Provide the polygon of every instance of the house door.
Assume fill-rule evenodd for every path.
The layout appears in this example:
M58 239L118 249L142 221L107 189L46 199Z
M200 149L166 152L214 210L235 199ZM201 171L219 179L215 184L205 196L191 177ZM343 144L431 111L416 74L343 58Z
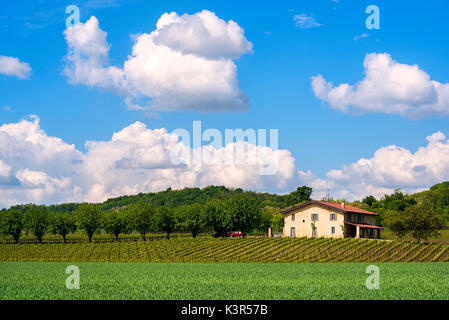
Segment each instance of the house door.
M295 227L291 227L290 233L290 237L296 237L296 232Z

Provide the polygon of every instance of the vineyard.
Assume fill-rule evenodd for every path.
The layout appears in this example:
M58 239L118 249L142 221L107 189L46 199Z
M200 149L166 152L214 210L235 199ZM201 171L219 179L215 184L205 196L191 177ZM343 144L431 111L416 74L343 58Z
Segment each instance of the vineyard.
M417 243L405 241L392 241L363 239L301 238L215 238L207 236L201 236L194 239L186 236L180 236L170 239L165 239L161 237L154 237L147 241L128 239L128 241L99 241L95 243L76 242L64 244L60 242L37 244L39 243L0 244L0 261L99 262L249 262L253 263L262 262L392 262L449 262L449 245L426 243Z

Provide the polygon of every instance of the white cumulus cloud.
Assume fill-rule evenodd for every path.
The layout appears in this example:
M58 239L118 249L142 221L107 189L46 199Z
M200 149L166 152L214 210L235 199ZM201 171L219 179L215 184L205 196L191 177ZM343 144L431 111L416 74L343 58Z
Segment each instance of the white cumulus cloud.
M250 100L239 87L237 76L237 68L234 61L242 55L252 51L252 43L245 38L243 29L235 22L231 20L227 22L219 18L212 12L204 10L192 15L179 15L173 12L163 14L158 21L155 30L150 33L143 33L135 37L132 53L121 67L109 66L109 45L106 39L107 33L100 29L98 20L93 15L88 21L69 28L64 31L68 47L67 62L65 73L71 83L102 87L114 90L122 96L130 109L151 109L160 111L193 110L204 112L225 111L237 111L247 109Z
M240 187L252 190L267 190L285 192L293 188L296 183L295 161L289 150L275 150L268 147L261 147L245 142L230 143L220 148L216 148L209 145L199 149L193 149L182 142L176 134L170 133L165 129L149 129L144 123L136 122L113 134L109 141L86 141L86 151L82 152L58 138L48 136L40 127L38 118L34 115L31 119L0 126L0 207L29 202L46 203L81 201L101 202L111 197L142 192L152 192L164 190L169 187L176 189L187 187L204 187L208 185L224 185L230 187ZM224 153L242 147L245 161L206 161L208 156L224 160ZM278 162L278 170L271 175L261 175L259 169L274 159ZM174 149L186 152L190 157L179 163L172 162L172 153ZM205 160L200 163L193 161L201 153Z
M318 177L312 172L303 170L297 166L294 158L289 150L278 150L245 142L229 143L221 147L209 145L194 149L182 142L179 136L163 128L151 129L141 122L136 122L113 134L110 140L102 141L86 141L84 153L59 138L48 136L40 126L39 120L35 115L29 119L0 126L0 208L20 203L54 203L87 201L102 202L108 198L143 192L157 192L167 188L180 189L187 187L204 187L210 185L222 185L256 191L284 193L289 192L299 185L309 185L314 189L313 198L319 199L330 193L334 198L359 199L371 194L379 197L398 188L408 192L420 191L442 181L449 180L449 141L443 132L438 131L427 137L427 144L414 152L403 147L392 145L380 148L374 152L372 157L361 159L353 163L328 171L324 177ZM270 175L262 175L260 169L275 160L278 168ZM226 156L240 149L244 151L243 162ZM188 155L177 162L173 161L173 150ZM202 157L202 162L194 161Z
M449 180L449 141L443 133L439 131L426 138L428 144L414 152L402 147L394 145L383 147L375 151L374 155L370 159L363 158L351 164L342 166L342 168L328 171L325 179L317 178L310 173L303 174L319 194L323 197L329 189L334 196L350 199L360 199L365 196L372 194L379 197L387 193L391 193L397 188L410 192L420 191L440 182Z
M0 56L0 74L3 74L9 76L13 76L17 77L21 79L26 79L30 78L31 68L28 63L20 61L19 59L15 57L5 56Z
M412 118L418 118L433 115L449 115L449 84L431 80L429 75L416 65L401 64L392 59L388 53L379 54L371 53L366 56L363 64L365 69L365 77L358 83L354 85L344 83L334 87L333 82L328 82L320 75L312 77L312 87L316 96L330 105L334 109L345 112L352 110L356 112L376 112L406 116Z

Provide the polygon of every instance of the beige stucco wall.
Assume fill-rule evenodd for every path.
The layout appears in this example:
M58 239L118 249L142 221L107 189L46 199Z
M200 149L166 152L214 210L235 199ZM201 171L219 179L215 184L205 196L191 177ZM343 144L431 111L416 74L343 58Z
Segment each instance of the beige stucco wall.
M284 221L284 236L289 237L291 228L295 226L296 232L296 237L312 236L312 214L318 214L318 219L315 223L317 230L317 237L343 237L343 231L341 226L344 225L344 214L340 212L329 209L316 205L309 205L309 206L301 208L285 214ZM330 217L331 213L335 213L338 219L331 222ZM332 235L331 230L332 225L335 227L335 234ZM290 220L293 213L295 214L295 221Z

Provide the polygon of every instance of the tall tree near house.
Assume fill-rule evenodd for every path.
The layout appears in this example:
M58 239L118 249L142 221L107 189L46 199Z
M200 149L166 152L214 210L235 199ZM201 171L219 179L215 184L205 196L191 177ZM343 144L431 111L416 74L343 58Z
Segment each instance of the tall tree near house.
M259 225L260 230L262 230L266 232L269 227L271 227L273 232L280 232L284 225L284 218L283 214L280 213L280 208L276 207L266 206L267 207L263 207L260 211L261 213L261 217Z
M306 186L302 186L300 187L296 187L298 188L294 191L288 194L285 198L285 206L291 206L306 201L310 201L311 199L311 195L313 191L311 187Z
M144 242L146 239L146 234L152 230L153 226L153 217L155 213L155 210L150 202L140 201L130 205L128 208L132 221L134 229L140 233Z
M270 222L272 227L274 231L278 232L282 232L281 231L284 226L285 221L284 216L284 215L280 213L275 213L277 214L272 215Z
M28 210L26 211L25 218L25 223L26 229L34 235L38 239L39 243L43 243L42 242L43 237L48 230L49 224L49 213L48 209L44 206L33 206Z
M74 218L71 214L67 213L52 212L50 216L50 223L49 228L52 233L61 235L63 238L64 243L66 243L66 238L67 234L71 233L76 231L76 223Z
M24 228L24 217L22 211L11 209L0 212L0 233L4 235L8 235L13 237L15 243L18 243L21 235Z
M278 208L265 207L261 209L260 210L260 217L259 222L256 228L257 230L262 231L265 233L271 226L271 220L272 216L275 212L279 212Z
M99 206L95 204L83 203L76 210L74 214L79 228L85 231L87 235L90 243L92 240L93 234L100 229L101 225L102 212Z

